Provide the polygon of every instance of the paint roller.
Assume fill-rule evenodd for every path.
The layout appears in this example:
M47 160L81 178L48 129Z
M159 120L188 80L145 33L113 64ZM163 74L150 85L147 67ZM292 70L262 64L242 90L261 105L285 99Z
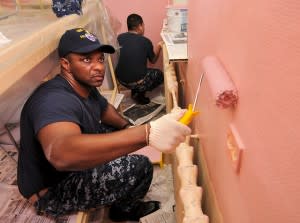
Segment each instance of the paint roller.
M238 93L236 88L233 82L225 69L217 58L213 56L207 56L202 60L202 64L206 78L212 94L217 106L221 108L226 108L231 107L236 105L238 100Z

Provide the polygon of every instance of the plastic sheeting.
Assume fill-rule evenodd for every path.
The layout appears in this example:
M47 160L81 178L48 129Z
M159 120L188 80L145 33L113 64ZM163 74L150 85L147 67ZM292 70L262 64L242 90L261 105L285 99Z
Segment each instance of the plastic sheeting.
M59 39L64 31L76 27L84 27L97 35L102 42L111 44L118 50L117 41L112 27L110 24L112 20L101 0L97 1L93 0L84 0L82 8L83 14L80 16L75 14L57 18L53 12L51 7L21 7L16 14L0 20L0 31L10 42L0 45L0 144L1 138L5 133L4 128L5 123L14 123L19 121L21 108L28 97L37 86L43 81L52 77L58 73L58 59L56 51ZM116 56L115 61L118 61Z

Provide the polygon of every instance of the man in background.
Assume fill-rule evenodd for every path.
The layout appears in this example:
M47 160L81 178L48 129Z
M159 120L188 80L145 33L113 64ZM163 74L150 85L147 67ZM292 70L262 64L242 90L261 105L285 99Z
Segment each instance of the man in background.
M163 83L163 74L161 70L152 68L147 68L147 62L149 61L153 64L157 61L162 47L161 42L157 44L154 49L152 42L148 38L144 36L145 25L141 16L137 14L132 14L127 17L127 24L128 32L120 34L117 38L120 46L120 55L118 63L116 69L116 75L119 82L124 86L131 89L131 97L139 104L147 104L150 102L149 98L145 97L145 93L152 90L158 86Z

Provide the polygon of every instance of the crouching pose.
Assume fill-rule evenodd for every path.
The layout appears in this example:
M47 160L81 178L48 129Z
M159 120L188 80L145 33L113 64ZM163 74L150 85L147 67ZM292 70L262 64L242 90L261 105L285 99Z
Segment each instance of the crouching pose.
M40 85L32 94L24 105L21 115L21 145L18 162L18 186L21 194L33 204L38 214L43 214L55 217L102 206L110 206L109 217L114 221L123 221L128 220L137 221L142 217L157 210L159 206L159 201L142 201L150 186L153 172L152 164L147 157L140 155L127 155L130 153L140 149L148 144L161 152L172 152L178 144L184 140L186 135L190 134L190 128L176 121L183 115L181 110L167 114L149 124L128 128L129 124L101 94L95 89L102 84L105 72L104 53L115 53L114 47L107 45L102 45L97 38L86 30L81 28L76 28L65 32L61 37L58 48L60 60L61 72L54 78Z

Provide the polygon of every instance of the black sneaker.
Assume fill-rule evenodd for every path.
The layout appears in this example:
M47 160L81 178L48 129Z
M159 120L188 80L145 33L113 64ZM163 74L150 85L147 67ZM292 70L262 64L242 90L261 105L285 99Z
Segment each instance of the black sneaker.
M131 92L131 97L133 98L137 96L138 94L138 92L136 90L132 89Z
M158 201L148 201L146 202L142 201L138 201L132 209L131 211L124 211L120 208L113 205L111 207L109 211L109 216L110 220L115 222L130 221L139 221L139 219L156 211L160 208L160 202Z
M139 104L143 105L148 104L150 103L150 99L149 98L144 96L145 93L134 93L136 94L132 94L132 99L138 104Z

